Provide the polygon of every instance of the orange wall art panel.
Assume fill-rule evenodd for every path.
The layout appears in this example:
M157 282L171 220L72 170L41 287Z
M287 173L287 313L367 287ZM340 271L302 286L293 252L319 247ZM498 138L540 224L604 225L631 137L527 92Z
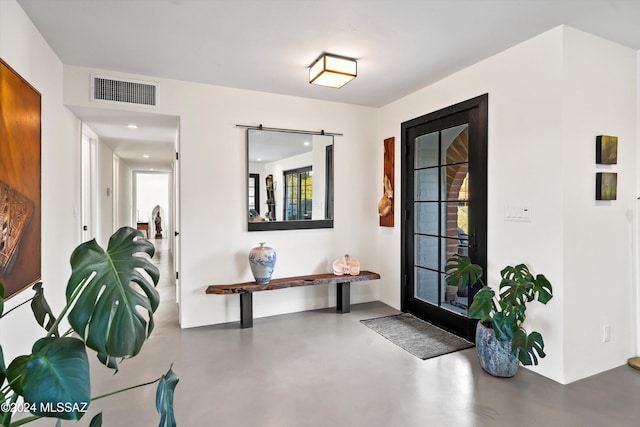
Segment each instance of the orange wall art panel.
M393 197L394 181L394 143L395 137L384 139L384 161L383 190L383 194L378 203L379 226L394 227L394 201Z
M6 298L39 281L41 277L41 94L0 58L0 282L4 285Z

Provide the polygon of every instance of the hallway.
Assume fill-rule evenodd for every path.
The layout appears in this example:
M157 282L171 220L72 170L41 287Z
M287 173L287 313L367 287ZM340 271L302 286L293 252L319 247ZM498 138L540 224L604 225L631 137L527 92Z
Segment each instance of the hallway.
M637 426L640 415L637 397L640 386L640 373L625 366L564 386L522 368L513 379L497 379L486 374L480 369L474 348L423 361L396 346L361 324L359 320L397 313L395 309L378 302L355 305L349 314L336 314L333 308L256 319L252 329L239 329L238 322L184 330L178 327L172 264L166 241L151 240L159 248L154 259L162 272L158 288L163 299L156 315L156 328L138 356L122 363L117 376L97 363L92 354L93 396L154 379L165 373L171 364L179 379L174 402L178 425L184 427L303 427L338 426L342 427L507 426L574 426L578 427ZM103 409L103 426L156 426L159 418L155 410L155 384L94 402L80 425L86 426L95 413ZM32 425L52 426L52 420L41 420Z

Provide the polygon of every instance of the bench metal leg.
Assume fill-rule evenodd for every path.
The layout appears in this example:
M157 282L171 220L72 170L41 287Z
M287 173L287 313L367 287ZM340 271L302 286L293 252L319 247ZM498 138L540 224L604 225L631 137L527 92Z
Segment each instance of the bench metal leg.
M240 326L242 328L253 328L252 300L252 293L240 293L240 317L241 315Z
M342 313L350 313L350 282L344 283L337 283L337 304L336 311Z

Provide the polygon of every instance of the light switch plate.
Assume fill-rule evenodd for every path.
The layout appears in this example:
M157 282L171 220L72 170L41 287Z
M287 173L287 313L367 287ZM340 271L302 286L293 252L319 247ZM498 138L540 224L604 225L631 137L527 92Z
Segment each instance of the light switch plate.
M505 221L527 222L531 222L531 209L526 206L505 206L504 211L504 217Z

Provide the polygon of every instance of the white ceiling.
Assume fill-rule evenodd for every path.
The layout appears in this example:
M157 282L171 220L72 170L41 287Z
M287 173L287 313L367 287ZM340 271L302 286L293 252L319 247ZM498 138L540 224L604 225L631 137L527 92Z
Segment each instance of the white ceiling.
M85 107L69 106L70 110L78 117L80 117L101 140L112 148L116 154L132 168L138 170L170 171L172 161L175 155L175 141L177 136L178 122L178 117L146 113L138 113ZM138 128L130 128L129 125L134 125Z
M385 105L463 68L561 24L565 24L636 49L640 49L640 0L322 0L103 0L17 0L60 58L63 63L138 74L376 107ZM323 51L358 59L358 77L339 90L308 84L308 67ZM98 111L74 111L91 124L99 135L108 140L128 140L127 135L111 134L109 122L102 123Z

